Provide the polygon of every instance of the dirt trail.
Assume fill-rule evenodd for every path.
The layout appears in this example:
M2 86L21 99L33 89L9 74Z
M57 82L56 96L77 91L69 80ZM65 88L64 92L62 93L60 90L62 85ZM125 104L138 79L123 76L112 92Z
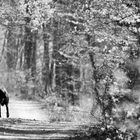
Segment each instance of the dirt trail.
M43 110L42 107L42 105L37 102L33 101L29 101L16 99L11 99L9 104L10 112L10 118L7 119L6 116L5 107L2 107L2 117L0 120L0 139L25 139L57 139L59 140L66 139L69 137L73 137L81 128L81 126L73 124L74 123L49 123L48 121L48 117L47 110Z
M20 100L18 99L10 99L9 106L10 114L10 118L14 118L29 119L48 121L48 115L47 110L44 110L40 107L42 107L40 103L35 101ZM5 114L5 108L1 108L3 109L3 116L6 117Z

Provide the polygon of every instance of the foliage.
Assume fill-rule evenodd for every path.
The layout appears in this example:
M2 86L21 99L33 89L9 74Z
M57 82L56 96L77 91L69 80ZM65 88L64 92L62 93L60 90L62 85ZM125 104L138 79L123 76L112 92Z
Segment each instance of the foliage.
M129 122L134 124L134 128L129 128L135 131L138 127L134 121L139 119L139 100L134 95L132 91L138 81L139 71L137 67L134 63L139 57L139 47L140 43L139 34L139 30L140 26L139 22L139 4L137 0L130 1L120 0L115 1L113 0L85 0L87 1L79 0L26 0L28 1L20 0L12 3L3 2L0 8L0 24L8 30L17 31L12 28L16 28L21 36L16 38L20 41L18 49L19 60L24 59L24 64L27 55L30 60L32 57L24 51L28 47L36 52L39 51L43 51L42 53L35 55L34 68L34 74L33 71L33 65L26 70L22 67L19 71L16 68L18 82L18 86L26 91L31 89L31 94L33 94L34 89L36 89L37 95L47 99L47 93L43 91L43 76L48 78L45 81L47 89L48 93L56 94L55 98L48 98L50 106L54 106L56 102L58 107L60 99L63 103L66 101L75 105L74 103L81 94L92 93L96 100L97 105L93 104L91 112L94 116L95 111L94 107L100 107L101 116L99 119L103 123L105 131L99 128L99 135L105 134L107 139L111 139L111 134L115 132L114 137L121 137L125 139L129 137L127 131L128 130L127 126ZM56 120L60 117L62 112L54 109L57 113ZM52 88L52 84L55 80L56 86L53 90ZM24 50L21 54L19 51L22 47L24 45ZM85 73L89 70L91 75L88 77ZM89 89L89 83L85 80L89 78L91 83ZM54 72L53 70L53 66L57 66ZM126 133L121 132L123 127ZM36 60L41 63L36 65ZM40 49L43 43L43 50ZM40 46L38 42L43 42ZM76 84L78 84L78 88L76 90ZM43 75L43 70L46 73ZM35 49L37 45L37 51ZM67 103L64 108L68 105Z
M65 7L63 8L65 12L60 11L60 15L58 12L58 16L59 16L69 24L70 24L70 28L69 33L66 33L66 43L61 50L69 55L76 56L81 59L83 55L89 58L91 62L93 67L93 73L94 89L93 93L96 94L97 102L101 108L103 117L103 119L107 124L110 123L109 119L113 114L111 113L118 114L112 111L123 103L121 102L135 102L135 99L132 98L131 91L127 88L126 83L130 80L126 76L125 71L120 70L119 65L124 63L130 58L136 58L136 53L135 53L138 49L136 45L137 36L133 35L130 29L133 25L132 26L133 20L133 16L131 16L137 12L137 8L133 7L127 7L126 4L119 1L117 3L113 1L93 1L95 2L87 1L90 3L82 2L77 4L76 0L75 5L79 8L71 8L72 3L68 2L66 8L64 2L61 8ZM117 78L119 74L121 78ZM125 27L125 24L130 25ZM132 22L131 23L130 18L132 18ZM130 51L134 49L134 52ZM121 108L119 112L122 112ZM126 114L128 110L127 109Z
M76 137L77 140L80 139L78 140L90 139L92 138L94 140L130 140L134 139L132 140L137 140L137 136L136 133L130 130L129 130L126 132L125 133L117 128L113 127L111 127L106 130L106 128L105 128L101 125L96 125L93 127L89 128L88 133L86 135L82 135L81 133L81 135Z

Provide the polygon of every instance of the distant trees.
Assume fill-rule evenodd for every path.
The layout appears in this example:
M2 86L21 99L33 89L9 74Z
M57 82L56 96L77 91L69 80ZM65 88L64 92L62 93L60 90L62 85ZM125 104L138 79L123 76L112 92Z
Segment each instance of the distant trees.
M97 106L100 108L101 117L100 119L106 128L111 125L117 124L118 118L125 117L124 122L131 116L127 117L131 109L137 110L139 107L139 103L136 99L131 91L135 83L135 78L139 76L139 71L129 66L139 58L139 7L140 9L138 0L129 1L99 0L88 0L84 1L80 0L30 0L20 0L18 1L8 1L11 3L3 2L1 6L0 25L6 28L7 34L7 63L8 69L13 69L23 74L21 79L21 88L24 84L24 89L27 91L32 90L32 94L40 95L44 98L48 95L54 94L58 97L60 97L72 104L75 105L80 94L92 94L96 101ZM94 115L96 107L94 103L90 114ZM129 104L138 106L135 108L128 109ZM20 67L18 70L17 66L20 62ZM127 101L128 105L124 105ZM135 110L131 115L133 116Z

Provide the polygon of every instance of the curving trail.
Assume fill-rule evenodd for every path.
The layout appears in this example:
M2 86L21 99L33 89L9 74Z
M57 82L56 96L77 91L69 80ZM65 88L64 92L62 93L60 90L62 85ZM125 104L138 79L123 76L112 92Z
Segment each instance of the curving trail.
M33 101L21 100L15 99L11 99L9 103L10 117L10 118L14 118L29 119L48 121L48 117L47 110L43 110L42 107L42 106L39 102Z
M26 140L33 139L55 139L59 140L66 139L70 137L74 137L77 133L80 133L81 129L82 126L76 125L72 123L49 123L49 120L47 110L42 110L43 106L39 103L35 101L31 101L21 100L17 98L18 99L10 99L9 107L10 111L10 118L7 119L6 116L5 107L2 107L2 118L0 118L0 139L7 139L7 140L11 139L15 140L16 139L28 139Z

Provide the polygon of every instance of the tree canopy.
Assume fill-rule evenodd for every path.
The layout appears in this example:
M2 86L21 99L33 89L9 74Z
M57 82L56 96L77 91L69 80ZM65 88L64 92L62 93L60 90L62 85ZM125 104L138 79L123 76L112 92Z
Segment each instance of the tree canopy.
M0 2L0 24L5 33L3 48L6 51L2 54L6 56L7 71L15 74L17 76L14 81L19 81L18 86L20 87L20 91L27 94L45 98L54 94L57 98L61 99L69 104L75 105L80 95L92 94L96 103L92 105L91 114L95 115L96 109L100 110L100 116L98 121L102 122L103 126L106 130L115 126L123 133L129 130L135 130L140 126L137 124L140 113L139 95L134 92L135 88L139 85L139 56L140 34L140 4L139 0L56 0L8 0ZM133 124L134 125L133 129L129 124ZM58 100L54 101L59 104ZM12 71L15 70L16 74Z

